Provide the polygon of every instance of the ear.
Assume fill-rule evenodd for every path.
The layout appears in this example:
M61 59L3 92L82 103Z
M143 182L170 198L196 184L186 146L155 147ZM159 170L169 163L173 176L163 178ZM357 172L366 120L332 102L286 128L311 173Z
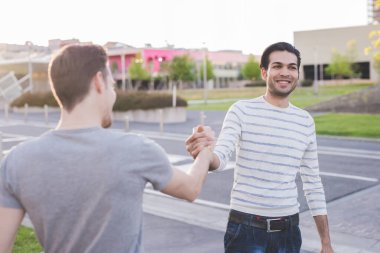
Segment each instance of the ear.
M105 87L103 76L102 72L100 71L98 71L94 77L93 82L94 80L94 84L95 90L99 93L101 93Z
M266 80L267 78L267 70L266 69L262 67L261 70L261 76L263 80Z

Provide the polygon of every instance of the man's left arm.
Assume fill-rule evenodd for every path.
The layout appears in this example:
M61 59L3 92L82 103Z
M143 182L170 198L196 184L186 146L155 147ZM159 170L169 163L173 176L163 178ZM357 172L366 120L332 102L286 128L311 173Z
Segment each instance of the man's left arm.
M317 149L317 142L316 137L315 126L314 122L311 117L310 127L309 129L310 131L309 135L310 137L308 146L305 151L301 160L300 174L303 184L303 188L308 205L311 212L314 218L317 229L320 237L321 243L321 253L329 253L333 252L329 232L329 228L327 216L327 212L325 196L324 189L319 173L319 165Z
M16 236L17 231L23 219L25 213L23 209L11 208L0 207L0 253L11 253L12 251L13 244Z
M330 238L329 231L328 220L327 215L318 215L313 217L321 240L321 253L332 253L333 251Z

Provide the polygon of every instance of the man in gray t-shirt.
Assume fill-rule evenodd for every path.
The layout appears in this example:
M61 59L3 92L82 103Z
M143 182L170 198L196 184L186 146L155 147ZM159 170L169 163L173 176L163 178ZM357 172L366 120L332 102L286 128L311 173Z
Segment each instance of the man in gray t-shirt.
M105 51L100 46L92 45L82 46L77 45L64 48L52 60L49 66L49 77L52 84L52 89L61 108L61 119L56 129L48 132L37 138L19 145L10 152L2 161L0 171L0 252L11 252L16 232L26 211L34 225L38 238L46 253L95 252L143 252L142 239L142 199L144 188L149 181L155 189L172 196L192 201L197 197L206 176L212 155L208 149L204 149L195 161L191 169L186 173L172 167L163 149L154 142L142 136L103 129L110 126L112 107L115 101L115 93Z

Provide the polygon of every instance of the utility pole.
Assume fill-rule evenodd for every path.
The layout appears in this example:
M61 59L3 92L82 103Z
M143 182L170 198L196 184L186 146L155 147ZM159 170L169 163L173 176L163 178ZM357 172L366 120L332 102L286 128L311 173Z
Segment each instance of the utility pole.
M204 50L203 59L203 75L204 91L204 104L207 104L208 89L207 80L207 67L206 50L205 44L203 41L203 47L204 45L203 52Z

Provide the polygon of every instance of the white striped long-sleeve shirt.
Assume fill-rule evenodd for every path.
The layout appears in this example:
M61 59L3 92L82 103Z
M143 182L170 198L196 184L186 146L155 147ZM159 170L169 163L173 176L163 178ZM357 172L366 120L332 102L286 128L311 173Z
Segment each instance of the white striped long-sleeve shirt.
M313 216L327 214L324 190L319 174L319 170L315 127L313 118L305 111L291 104L286 108L276 107L270 104L262 96L254 99L240 101L231 106L227 113L214 151L220 161L220 166L218 170L224 169L232 153L236 149L236 162L233 187L231 193L231 208L243 212L272 217L290 215L299 212L298 194L295 179L298 172L300 173L307 202Z

